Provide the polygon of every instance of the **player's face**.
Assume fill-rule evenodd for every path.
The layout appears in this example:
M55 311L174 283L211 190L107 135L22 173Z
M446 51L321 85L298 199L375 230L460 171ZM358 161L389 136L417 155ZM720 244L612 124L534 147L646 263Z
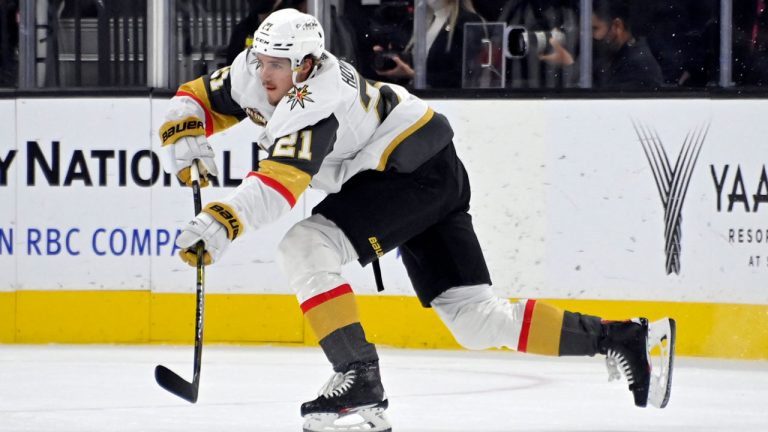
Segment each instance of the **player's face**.
M263 54L257 54L258 62L257 70L262 81L262 85L267 93L269 103L274 106L293 88L291 63L289 59L268 56Z

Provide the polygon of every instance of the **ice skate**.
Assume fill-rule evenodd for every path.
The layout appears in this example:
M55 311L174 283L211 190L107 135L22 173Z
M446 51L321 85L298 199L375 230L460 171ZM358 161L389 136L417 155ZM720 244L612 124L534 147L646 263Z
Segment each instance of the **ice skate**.
M355 432L359 431L376 432L391 432L391 426L383 414L389 405L381 383L378 362L352 364L347 371L334 374L319 392L319 397L301 405L301 414L305 421L303 428L303 432Z
M664 408L669 400L671 389L671 381L674 362L675 332L675 320L667 318L649 324L647 319L641 318L629 321L605 323L605 337L601 345L601 353L605 354L610 381L621 378L622 373L626 378L636 406L645 407L649 403L656 408Z

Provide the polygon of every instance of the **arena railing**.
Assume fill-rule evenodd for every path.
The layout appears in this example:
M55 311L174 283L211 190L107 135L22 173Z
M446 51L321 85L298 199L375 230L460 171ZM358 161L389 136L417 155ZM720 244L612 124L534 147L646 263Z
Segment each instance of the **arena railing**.
M16 1L0 0L0 87L17 89L14 94L39 94L44 90L70 94L81 91L93 94L102 91L119 92L123 89L173 89L180 83L225 65L227 48L234 28L251 14L253 5L248 0L140 0L131 2L75 0L22 0ZM764 82L750 83L744 79L744 59L751 55L768 58L767 47L761 46L756 53L742 48L749 33L767 34L766 23L755 18L754 30L735 7L734 0L703 0L710 6L702 19L715 34L709 36L704 55L709 56L709 77L696 85L667 84L651 89L600 90L592 84L591 14L592 0L572 0L572 14L559 23L571 31L575 43L583 54L577 57L578 80L569 84L546 78L552 74L547 65L522 72L518 60L506 59L508 78L504 86L495 88L431 89L427 83L426 17L428 12L425 1L375 0L356 2L340 0L310 0L305 3L308 11L319 17L325 27L329 50L361 54L358 26L370 23L370 13L378 7L403 6L413 15L410 32L416 35L411 46L416 77L407 84L420 94L435 97L481 98L656 97L762 97ZM510 4L536 7L535 0L496 1L508 12ZM535 21L522 19L516 22L508 15L502 24L530 24ZM756 67L768 68L768 62L755 62ZM149 91L160 96L163 91ZM533 27L530 31L547 30ZM680 0L668 3L686 3Z

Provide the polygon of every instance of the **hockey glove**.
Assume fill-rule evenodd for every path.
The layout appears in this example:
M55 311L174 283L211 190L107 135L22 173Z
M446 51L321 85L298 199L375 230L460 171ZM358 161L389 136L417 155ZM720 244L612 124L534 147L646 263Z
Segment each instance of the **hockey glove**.
M199 214L184 227L176 240L176 245L182 250L178 253L182 260L191 266L195 267L197 263L196 245L198 241L203 241L205 250L204 257L204 264L209 265L217 261L223 254L229 244L243 232L243 227L233 209L224 203L212 202L205 207Z
M184 184L191 187L191 178L190 167L194 160L198 159L198 167L200 171L200 187L209 185L208 174L218 176L218 171L214 159L215 155L205 136L205 129L202 121L196 117L191 116L177 121L170 121L163 124L160 129L160 135L164 150L168 153L169 161L176 165L171 169Z

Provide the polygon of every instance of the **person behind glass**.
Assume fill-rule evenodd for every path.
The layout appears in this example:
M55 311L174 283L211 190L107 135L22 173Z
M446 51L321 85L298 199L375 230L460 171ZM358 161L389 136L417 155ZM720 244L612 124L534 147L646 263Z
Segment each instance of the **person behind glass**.
M471 0L427 0L427 19L428 25L426 34L427 58L427 72L426 81L428 86L432 88L461 88L463 56L464 24L475 22L484 22L482 18L475 10ZM414 46L413 36L402 54L383 54L392 61L375 61L374 69L377 74L393 82L404 83L410 82L416 76L412 64L412 53ZM392 48L377 45L372 48L377 53L385 53ZM479 49L468 52L477 52Z
M272 12L282 9L289 8L294 8L301 11L306 12L306 0L249 0L249 14L236 24L230 36L229 42L226 51L226 64L231 64L240 52L252 45L252 38L255 31L263 20Z
M768 86L768 0L745 0L733 2L733 21L734 25L733 38L733 56L734 60L733 79L737 85L760 86Z
M0 1L0 87L12 87L16 86L17 80L18 58L18 2L13 1L7 2Z
M593 0L592 28L593 38L593 75L595 87L628 89L637 88L650 88L662 86L663 80L662 70L644 38L633 34L633 13L630 0ZM549 40L554 49L553 53L539 56L541 60L549 63L572 67L575 63L573 55L555 40Z
M647 28L646 41L661 67L664 80L668 86L703 87L713 85L718 79L719 24L717 20L720 0L676 0L672 2L665 0L651 0L646 4L648 19L643 26Z

